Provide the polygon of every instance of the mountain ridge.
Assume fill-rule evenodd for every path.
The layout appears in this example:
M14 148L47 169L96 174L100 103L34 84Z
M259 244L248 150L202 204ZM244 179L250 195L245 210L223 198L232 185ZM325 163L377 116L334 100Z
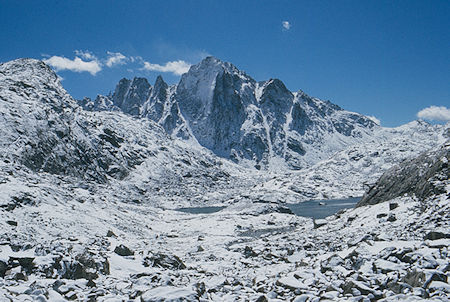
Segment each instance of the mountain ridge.
M168 86L159 75L153 86L142 80L140 84L136 83L138 78L119 81L114 92L105 97L100 95L94 100L85 98L78 103L87 110L120 110L133 116L146 117L162 125L171 136L192 140L212 151L218 156L251 166L269 168L280 165L284 168L297 169L308 167L320 160L329 157L333 152L335 147L325 146L322 150L319 146L327 142L327 135L333 136L336 147L341 148L352 143L360 137L369 135L373 128L379 127L372 119L363 115L345 110L330 102L310 97L302 91L296 92L289 91L280 79L272 79L258 82L230 63L223 62L213 57L208 57L191 67L188 72L182 75L179 84ZM317 153L310 156L304 156L308 153Z

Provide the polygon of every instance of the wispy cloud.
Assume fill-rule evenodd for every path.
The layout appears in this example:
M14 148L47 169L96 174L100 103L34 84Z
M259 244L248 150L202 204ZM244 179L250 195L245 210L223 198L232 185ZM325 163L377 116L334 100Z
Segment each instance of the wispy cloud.
M102 70L101 64L95 59L88 61L83 61L80 57L76 57L72 60L62 56L53 56L44 60L45 63L53 67L57 71L64 70L68 70L76 72L88 72L93 75L97 73Z
M81 59L90 60L98 60L96 56L91 52L87 50L84 51L80 50L76 50L74 51L76 55L77 56L83 58Z
M144 62L143 70L153 71L168 72L172 73L176 75L180 75L187 72L192 64L190 64L182 60L177 60L179 61L170 61L163 65L157 64L153 64L148 62Z
M445 122L450 121L450 109L444 106L431 106L421 110L417 113L417 117L421 119L424 119L434 121L443 121Z
M142 70L172 73L176 75L180 75L187 72L192 65L183 60L178 60L170 61L162 65L154 63L150 63L140 56L128 56L119 52L114 52L106 51L106 56L98 56L89 51L76 50L74 60L63 56L55 56L43 55L44 59L43 61L52 67L57 71L67 70L75 72L88 72L94 76L105 68L111 68L115 66L124 65L127 70L133 70L136 68Z
M107 51L109 52L106 53L108 54L108 58L107 58L105 63L107 67L112 67L117 65L121 65L125 64L128 59L127 57L119 52L116 53Z
M290 22L288 21L282 21L282 24L283 30L290 30L291 26L292 26Z

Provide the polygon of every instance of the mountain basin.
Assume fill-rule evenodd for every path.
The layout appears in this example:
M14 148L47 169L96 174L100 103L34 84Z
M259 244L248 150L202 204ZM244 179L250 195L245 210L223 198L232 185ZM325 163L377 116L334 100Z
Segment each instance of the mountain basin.
M327 217L336 213L342 209L353 208L362 197L352 197L344 199L320 200L310 200L303 202L295 204L288 204L287 207L296 215L304 217L310 217L316 219L321 219Z

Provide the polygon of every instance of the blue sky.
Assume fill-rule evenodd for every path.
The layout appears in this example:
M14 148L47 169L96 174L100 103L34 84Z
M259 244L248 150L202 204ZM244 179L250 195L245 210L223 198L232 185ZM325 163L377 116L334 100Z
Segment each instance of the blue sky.
M196 64L207 54L231 62L257 80L280 78L292 92L301 89L310 95L329 100L346 109L377 117L384 126L396 126L415 119L420 110L435 105L422 117L450 119L450 93L450 1L282 1L199 1L9 1L1 0L0 5L0 62L22 57L52 59L53 66L65 66L73 70L58 70L65 88L76 98L108 93L122 77L145 76L152 83L160 73L168 83L176 83L188 64Z

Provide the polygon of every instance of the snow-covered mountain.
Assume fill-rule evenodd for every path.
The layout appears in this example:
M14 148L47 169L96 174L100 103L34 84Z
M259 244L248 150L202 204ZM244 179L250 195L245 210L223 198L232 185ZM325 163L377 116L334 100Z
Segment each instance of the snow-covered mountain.
M92 110L82 110L60 84L56 75L48 66L37 60L21 59L2 64L0 90L2 118L0 128L1 139L0 144L1 155L7 162L22 165L33 171L63 175L103 183L113 180L136 179L138 187L148 187L149 180L139 175L148 175L154 187L160 186L160 180L184 184L190 198L175 197L180 202L186 204L206 201L203 185L216 179L215 175L238 175L232 183L251 187L249 179L260 179L258 189L248 191L250 199L281 200L291 202L313 198L334 198L360 195L386 170L400 161L443 143L448 135L448 126L434 125L417 121L395 128L381 128L362 115L345 111L333 104L309 97L302 93L291 94L279 80L271 80L265 83L257 83L228 63L223 63L213 58L207 58L183 76L178 86L167 86L160 76L153 87L145 79L121 80L114 93L106 97L99 96L96 101L84 100L82 104ZM308 168L288 174L268 173L245 172L244 182L239 167L217 156L192 141L210 145L212 151L217 153L219 146L232 145L247 152L258 152L277 168L283 168L285 159L292 166L293 161L304 163ZM234 96L239 104L246 102L258 102L253 104L230 106L229 110L238 110L246 119L241 127L239 140L269 133L276 143L269 149L257 149L258 144L242 145L236 141L239 137L227 134L235 125L226 124L236 116L227 110L223 92L215 82L213 89L204 78L218 78L232 73L236 75L232 83L242 86L241 93ZM291 139L294 135L305 147L296 151ZM220 123L216 123L208 112L216 112L213 116L228 116ZM228 194L221 201L242 199L238 195ZM253 119L247 113L252 110L265 119ZM214 142L210 128L222 133ZM184 133L182 140L170 137L167 132L173 135ZM200 83L197 88L190 90L191 82ZM187 105L193 100L199 102L191 108ZM207 96L208 86L213 99ZM231 177L224 177L225 185ZM142 116L133 116L138 110ZM276 157L283 152L285 157ZM187 175L200 177L183 177ZM234 187L228 183L227 188Z
M4 173L19 174L23 177L17 189L20 193L22 186L26 186L26 175L36 173L64 177L83 187L96 187L100 184L108 184L106 190L110 192L112 187L117 195L127 199L154 204L162 204L159 195L164 196L165 206L173 206L177 203L187 205L193 200L199 203L208 199L208 192L215 194L220 187L230 195L242 185L250 186L251 182L243 182L237 179L235 175L240 173L240 167L217 157L206 149L178 140L172 139L163 128L151 120L132 117L121 112L93 111L83 110L61 85L55 73L41 61L30 59L21 59L0 64L0 163ZM5 207L14 199L16 188L10 193L3 191ZM214 202L222 202L221 197Z
M251 301L315 301L319 300L440 301L449 296L448 277L449 218L448 144L440 147L449 137L449 126L431 125L417 121L393 129L376 126L363 116L345 111L330 103L288 92L280 81L255 82L229 64L209 58L182 77L183 86L167 86L160 77L152 87L145 79L122 80L113 95L83 101L86 111L63 89L54 71L38 60L21 59L0 64L0 301L233 301L245 299ZM314 198L361 196L365 185L372 187L373 196L389 201L342 211L322 221L291 215L284 205ZM246 154L261 152L259 163L272 169L258 171L217 156L218 150L240 150L241 136L230 135L233 126L224 123L236 113L243 121L238 134L265 142L261 148L248 149ZM221 205L224 209L213 214L188 214L173 210L180 207ZM299 171L277 171L273 165L285 162L295 167L293 158L279 156L282 152L293 153L300 164L310 166ZM300 140L303 147L294 152L290 137ZM401 165L389 171L373 186L378 176L403 159ZM414 196L402 196L406 193L427 192L420 201ZM213 123L212 113L223 114L222 123ZM204 74L200 65L212 63L215 67ZM407 159L434 147L416 159ZM213 133L223 136L221 140L214 141ZM209 145L213 153L195 142ZM237 157L238 163L245 163L245 157ZM194 135L205 135L203 142ZM208 122L215 130L205 129ZM197 100L196 108L188 106Z
M107 96L99 96L94 100L84 99L79 103L88 110L120 110L133 116L147 117L161 125L171 136L194 140L219 156L238 162L265 168L285 168L300 169L311 165L348 146L362 141L373 133L379 126L371 119L363 115L347 111L329 102L310 97L301 91L293 93L289 91L281 81L275 78L259 83L230 63L223 62L213 57L207 57L184 74L177 85L169 86L159 76L153 87L144 78L122 79L118 84L114 92Z

